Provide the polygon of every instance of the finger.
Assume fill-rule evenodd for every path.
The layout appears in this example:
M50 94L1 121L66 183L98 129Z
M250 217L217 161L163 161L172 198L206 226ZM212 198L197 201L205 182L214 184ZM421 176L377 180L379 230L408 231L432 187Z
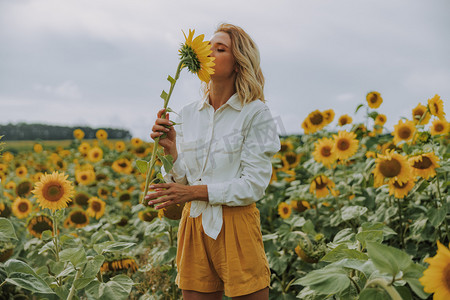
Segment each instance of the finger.
M166 119L158 118L157 120L156 118L155 124L160 125L165 125L170 126L174 124L168 119Z
M160 110L159 110L157 114L157 117L160 118L161 118L162 115L165 110L164 108Z
M155 132L159 132L163 131L165 132L169 132L169 128L167 128L161 125L155 125L152 127L152 131Z
M153 184L148 187L152 189L161 188L169 188L174 184L172 183L160 183L158 184Z
M154 139L158 137L159 137L165 133L163 132L153 132L155 133L151 133L150 136L153 140Z
M161 209L177 204L172 200L168 200L170 201L167 201L160 205L156 206L155 205L155 209Z

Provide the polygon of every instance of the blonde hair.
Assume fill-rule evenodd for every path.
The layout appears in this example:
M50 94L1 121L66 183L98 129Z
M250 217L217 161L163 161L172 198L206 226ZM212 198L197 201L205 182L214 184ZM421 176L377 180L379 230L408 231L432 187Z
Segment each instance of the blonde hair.
M257 46L248 34L241 28L232 24L222 23L218 27L215 33L220 32L225 32L231 37L231 50L236 62L237 72L235 83L235 88L242 105L258 99L265 102L264 94L263 90L265 81L260 65L260 54ZM210 87L210 83L204 85L202 89L205 96L209 93Z

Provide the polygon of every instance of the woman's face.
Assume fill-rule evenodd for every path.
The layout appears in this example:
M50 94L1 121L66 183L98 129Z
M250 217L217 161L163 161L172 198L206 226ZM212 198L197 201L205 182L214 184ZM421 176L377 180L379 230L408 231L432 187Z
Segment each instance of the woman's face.
M214 67L215 73L211 76L212 80L226 80L231 78L236 75L236 62L231 50L231 39L228 33L222 32L216 32L210 40L212 53L209 55L215 58L214 62L216 67Z

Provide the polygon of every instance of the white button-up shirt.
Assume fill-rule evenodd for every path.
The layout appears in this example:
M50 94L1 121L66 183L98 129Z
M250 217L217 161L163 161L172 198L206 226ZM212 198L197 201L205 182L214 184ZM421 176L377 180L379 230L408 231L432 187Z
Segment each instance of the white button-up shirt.
M271 158L280 148L280 141L278 136L276 124L272 117L268 107L260 100L253 101L243 106L235 93L225 104L215 111L207 97L203 100L190 103L183 107L175 119L180 125L176 125L178 157L169 173L165 172L163 167L162 173L166 182L174 182L191 185L207 185L209 202L203 201L191 201L190 217L196 217L202 214L202 225L205 233L215 240L220 232L223 224L222 213L222 205L231 206L245 206L257 201L262 198L271 178L272 171Z

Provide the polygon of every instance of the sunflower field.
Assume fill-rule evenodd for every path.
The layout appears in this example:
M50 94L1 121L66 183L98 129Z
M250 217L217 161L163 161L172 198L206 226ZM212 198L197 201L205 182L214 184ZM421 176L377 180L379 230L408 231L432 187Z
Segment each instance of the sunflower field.
M335 111L312 111L301 124L305 135L282 137L282 149L273 158L273 176L264 198L257 202L261 217L261 229L272 276L270 290L270 299L450 299L450 266L448 204L450 200L450 126L445 117L442 99L437 95L412 109L411 116L398 121L391 134L383 127L388 117L376 111L384 101L378 92L369 92L365 103L358 106L355 113L366 113L364 123L354 123L351 115L341 115L335 123ZM181 293L174 283L177 229L183 206L158 211L139 203L145 188L146 174L139 171L136 161L149 159L154 145L135 137L129 141L110 141L105 130L98 130L96 140L84 140L84 132L78 129L70 146L48 149L42 143L35 143L32 151L2 152L0 162L0 299L181 299ZM326 128L333 122L338 126L337 132ZM157 160L156 169L163 165Z

